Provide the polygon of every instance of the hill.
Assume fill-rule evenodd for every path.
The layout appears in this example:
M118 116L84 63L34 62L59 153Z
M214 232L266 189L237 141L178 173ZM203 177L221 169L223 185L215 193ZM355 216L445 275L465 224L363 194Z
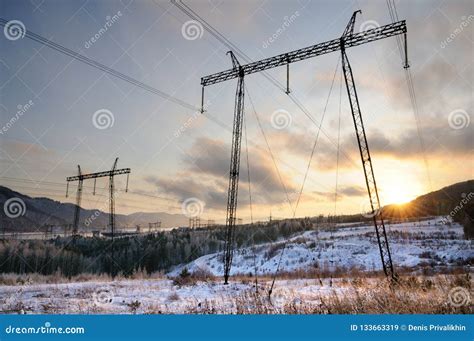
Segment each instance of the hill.
M454 184L418 197L411 202L401 205L388 205L383 208L383 213L386 218L391 219L419 218L432 216L449 215L456 221L470 228L465 232L469 237L472 230L474 213L474 179ZM64 203L46 198L33 198L10 189L6 187L0 186L0 204L4 207L5 202L12 198L19 198L24 202L26 207L24 215L14 219L9 218L2 209L0 213L0 219L1 227L8 231L43 231L42 227L45 223L61 226L71 224L74 213L75 204ZM188 220L183 214L172 214L164 212L156 212L150 213L139 212L128 215L116 214L117 226L124 226L133 227L137 225L147 227L149 222L161 221L163 228L175 227L188 225ZM81 208L80 226L87 226L88 230L101 228L108 225L109 214L98 209L90 210ZM338 217L338 222L351 222L371 219L364 218L359 214Z
M385 206L383 212L386 217L399 218L407 218L433 216L446 215L450 215L452 211L454 214L467 207L474 204L474 180L469 180L467 181L454 184L418 197L410 202L402 205L389 205ZM455 210L457 206L459 209Z
M6 187L0 186L0 206L5 209L5 202L10 199L15 198L21 199L24 204L24 214L13 219L7 216L4 209L0 210L0 227L6 231L15 231L19 232L36 231L44 231L43 225L50 224L60 226L64 226L72 223L74 212L76 205L68 203L64 203L47 198L42 197L34 198L12 190ZM128 226L133 227L137 225L142 225L147 227L149 222L161 221L164 228L180 226L184 226L188 224L188 219L180 214L171 214L163 212L145 213L139 212L128 215L116 214L116 221L118 226ZM80 226L87 226L88 230L97 229L108 225L109 214L98 209L90 210L81 208L80 217ZM90 217L94 217L93 221Z

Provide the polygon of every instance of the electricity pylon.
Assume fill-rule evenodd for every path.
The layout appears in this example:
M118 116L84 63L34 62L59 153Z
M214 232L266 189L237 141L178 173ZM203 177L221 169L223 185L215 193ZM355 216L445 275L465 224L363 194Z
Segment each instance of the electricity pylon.
M238 82L235 99L231 157L228 196L224 256L224 283L228 282L232 261L237 200L240 159L240 151L242 131L242 120L244 105L244 76L281 66L287 66L287 86L286 93L289 94L289 64L333 52L341 51L344 76L358 142L367 187L378 244L384 272L388 277L395 278L394 270L382 215L380 202L371 159L352 70L346 53L346 49L397 35L403 34L405 42L405 63L404 68L408 68L406 26L406 21L400 21L361 32L354 33L354 26L357 14L362 12L357 10L352 16L341 37L328 41L261 60L243 65L238 62L233 53L229 50L233 67L227 70L206 76L201 78L202 92L202 105L204 101L204 90L206 86L237 78ZM200 110L204 113L204 107Z
M77 231L78 227L80 210L80 205L82 193L82 184L84 180L89 179L94 179L94 195L95 193L96 178L109 177L109 226L111 233L112 240L114 238L115 232L115 209L114 186L114 176L123 174L127 174L127 178L126 193L128 190L128 185L129 173L131 172L130 168L116 169L118 158L116 158L112 168L110 171L106 171L87 174L82 174L81 171L80 166L78 166L79 172L78 176L67 177L66 179L68 184L72 181L78 181L79 183L76 198L76 205L74 219L73 231L73 235L77 235Z

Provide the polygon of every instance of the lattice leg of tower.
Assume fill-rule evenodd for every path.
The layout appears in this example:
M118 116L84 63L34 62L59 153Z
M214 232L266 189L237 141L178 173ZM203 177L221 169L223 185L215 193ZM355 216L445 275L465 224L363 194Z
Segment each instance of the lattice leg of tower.
M76 205L74 213L73 230L73 237L76 237L78 233L78 228L80 217L80 208L82 196L83 181L81 178L78 182L78 185L76 197Z
M362 163L371 207L371 214L373 218L384 273L391 278L395 278L388 240L381 210L379 197L368 145L355 85L351 67L347 58L344 48L342 48L342 63L346 86L352 113Z
M229 178L229 183L227 207L226 227L224 253L224 283L227 284L230 273L233 255L234 241L234 233L236 218L239 174L240 164L240 158L242 131L243 114L244 106L244 77L240 76L238 81L234 111L233 134L232 139L231 158Z
M114 197L114 177L110 175L109 180L109 188L110 194L109 192L110 197L109 208L110 213L109 218L109 223L111 231L111 235L112 239L114 238L115 234L115 218Z

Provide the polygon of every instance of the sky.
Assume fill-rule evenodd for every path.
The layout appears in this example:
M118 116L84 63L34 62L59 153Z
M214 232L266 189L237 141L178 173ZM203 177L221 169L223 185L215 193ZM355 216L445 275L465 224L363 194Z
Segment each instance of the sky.
M207 111L203 114L179 105L73 59L37 42L2 29L0 38L0 184L34 197L45 197L64 202L73 202L77 183L71 183L66 199L66 177L76 175L78 163L84 173L109 170L118 156L118 168L130 167L129 192L125 193L126 175L116 176L117 213L162 212L185 214L196 209L203 219L225 220L235 91L237 82L232 80L206 87ZM353 71L382 204L407 202L417 196L453 183L473 178L473 150L474 3L470 1L402 1L396 2L399 19L407 21L409 58L419 114L414 114L398 48L394 36L347 50ZM340 53L336 52L291 64L290 69L290 87L293 95L307 110L306 114L280 89L261 74L248 75L245 79L245 128L242 140L238 216L247 222L272 216L278 218L361 212L368 209L368 198L348 100L341 72ZM0 0L0 17L8 21L16 20L28 30L197 107L201 104L200 77L228 69L232 66L227 47L168 1ZM353 12L362 10L355 23L355 32L391 23L386 1L329 1L309 0L287 1L239 1L195 0L184 2L254 61L340 37ZM97 195L93 195L93 180L85 181L82 206L87 208L103 207L107 197L107 178L97 180ZM281 83L286 84L286 67L267 71Z

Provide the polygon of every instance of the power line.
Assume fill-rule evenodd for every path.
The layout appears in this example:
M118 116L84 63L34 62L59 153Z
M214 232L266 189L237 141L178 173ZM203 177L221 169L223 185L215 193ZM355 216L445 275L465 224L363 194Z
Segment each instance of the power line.
M244 113L244 118L243 116L244 124L245 145L246 153L247 173L248 179L248 183L249 201L250 219L252 225L253 223L253 216L252 205L251 184L250 171L249 156L248 149L247 128L247 120L245 114L245 110Z
M339 58L334 72L332 81L321 119L319 126L318 132L316 135L315 141L313 145L312 150L303 181L295 207L293 214L293 218L295 218L297 209L299 204L300 200L309 171L319 137L319 132L323 123L326 113L330 97L331 97L332 91L338 68L339 68L340 59ZM279 271L283 258L286 248L288 240L285 240L282 251L281 251L278 263L273 277L271 286L269 291L269 295L271 295L274 285L276 278L276 276Z
M425 166L429 185L431 191L432 186L431 182L431 178L424 140L422 130L419 109L412 75L411 70L408 66L404 68L405 70L405 76L409 92L410 99L414 114L415 118L416 125L418 138L419 140ZM398 21L398 13L396 8L396 4L394 0L386 0L387 5L392 22ZM396 39L398 48L402 62L403 63L404 56L404 52L402 39L400 36L396 36Z
M339 93L339 103L338 124L338 137L337 141L338 141L336 161L336 170L335 191L335 197L334 214L336 217L337 211L338 187L339 167L340 136L341 128L341 124L342 92L342 85L343 73L341 72L340 82Z
M35 195L36 197L32 199L38 198L38 196L50 196L59 198L64 197L64 191L62 190L51 188L41 188L31 187L20 185L16 185L15 188L19 188ZM105 198L109 196L97 193L95 194L83 192L83 196L87 197L86 200L97 202L101 200L98 198ZM141 207L149 206L153 206L154 204L149 202L136 199L127 198L127 202L139 203L140 204L144 204L146 205ZM182 207L179 205L165 204L169 207L180 209ZM98 190L102 193L109 188L106 187L99 187ZM123 190L119 190L116 192L126 192ZM156 196L149 195L145 195L154 198ZM174 201L178 200L169 199L167 200ZM162 199L161 197L156 197L158 199ZM66 203L65 201L61 203ZM122 206L126 204L121 204ZM93 199L96 198L96 200Z
M25 36L30 39L44 45L81 62L111 75L149 92L159 96L174 103L191 110L199 110L197 107L182 100L144 83L126 75L109 67L63 46L37 34L29 30L25 29ZM9 22L1 17L0 20L0 26L4 26Z
M37 184L40 186L30 187L25 188L32 188L32 189L36 188L49 186L64 187L67 185L63 183L36 180L32 179L27 179L8 177L0 177L0 179L8 181L23 183L28 183ZM176 199L159 196L140 192L131 190L128 190L128 193L136 195L149 197L154 198L171 201L177 201ZM94 189L94 186L85 186L84 184L83 188ZM119 193L125 190L117 189ZM99 189L106 189L107 186L103 188L99 186Z
M296 213L304 187L311 164L317 144L317 143L319 139L319 135L326 113L330 97L332 93L334 83L338 68L339 66L340 60L339 58L334 72L334 73L332 81L330 88L321 119L313 146L312 150L307 167L303 181L296 204L293 214L293 218L295 217Z
M275 168L281 185L284 190L286 197L287 200L291 210L293 210L293 207L289 198L289 195L286 187L282 179L282 177L277 165L275 158L268 141L266 135L264 131L258 115L256 111L255 107L249 92L247 88L246 89L247 93L257 122L261 132L263 136L269 153Z
M176 7L190 18L199 22L203 25L204 29L213 36L220 42L228 48L234 51L241 58L248 63L250 63L254 61L238 47L229 40L215 28L183 2L182 0L170 0ZM287 94L292 101L303 113L309 119L317 126L319 126L309 111L298 99L298 98L291 93ZM261 71L262 75L279 89L286 93L286 88L276 79L267 72L265 71ZM326 133L324 129L320 130L326 138L335 146L337 146L330 136ZM342 154L355 166L358 164L346 153L342 150Z

